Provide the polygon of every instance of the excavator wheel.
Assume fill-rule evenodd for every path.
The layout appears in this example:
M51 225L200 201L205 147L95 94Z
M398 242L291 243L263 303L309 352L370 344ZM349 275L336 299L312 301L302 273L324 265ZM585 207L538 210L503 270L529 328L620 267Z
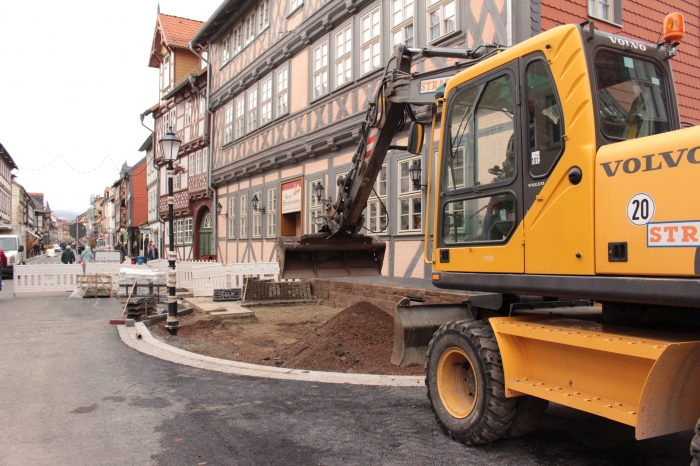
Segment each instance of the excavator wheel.
M429 345L426 360L426 384L431 407L442 430L452 438L468 445L477 445L490 443L498 439L508 431L516 412L517 398L505 398L504 375L500 352L492 329L487 321L474 321L466 319L448 322L440 327L435 333Z
M517 403L515 415L509 428L502 438L511 439L522 437L527 435L536 429L544 416L546 410L550 401L528 395L524 395L517 398Z
M690 450L692 459L691 466L700 466L700 420L698 420L695 429L695 435L691 442L691 448Z

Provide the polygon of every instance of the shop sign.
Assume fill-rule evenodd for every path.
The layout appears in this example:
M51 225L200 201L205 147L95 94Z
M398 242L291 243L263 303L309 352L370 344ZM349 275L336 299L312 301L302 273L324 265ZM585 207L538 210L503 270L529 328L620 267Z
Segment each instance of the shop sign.
M283 214L301 211L302 193L302 180L296 180L287 183L283 183L281 187L281 202L282 200L281 213Z

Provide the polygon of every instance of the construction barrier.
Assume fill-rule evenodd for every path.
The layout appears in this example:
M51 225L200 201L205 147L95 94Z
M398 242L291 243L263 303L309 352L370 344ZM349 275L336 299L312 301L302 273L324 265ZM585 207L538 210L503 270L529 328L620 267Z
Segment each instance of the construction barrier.
M213 297L214 289L227 289L226 268L223 264L211 263L212 264L195 265L192 271L193 283L193 289L194 297Z
M233 263L229 265L230 281L230 288L243 288L244 284L244 278L248 276L256 276L261 280L272 280L276 282L279 281L279 276L280 270L278 262L260 262L256 263Z
M14 265L14 296L33 295L40 293L49 293L73 291L77 284L76 276L83 274L82 266L77 264L32 264L28 265Z

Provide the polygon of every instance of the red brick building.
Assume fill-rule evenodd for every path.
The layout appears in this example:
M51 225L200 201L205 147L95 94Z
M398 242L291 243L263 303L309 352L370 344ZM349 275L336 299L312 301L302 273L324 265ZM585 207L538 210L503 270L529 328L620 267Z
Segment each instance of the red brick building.
M541 3L541 31L552 29L557 23L561 24L578 23L589 18L595 21L596 28L614 34L651 43L658 42L664 18L669 12L680 11L684 16L686 29L684 38L678 49L678 55L672 59L671 64L674 74L681 120L700 125L700 108L698 104L700 97L700 8L697 2L678 0L608 0L604 2L599 0L570 0L566 1L546 0ZM606 11L605 6L610 6Z

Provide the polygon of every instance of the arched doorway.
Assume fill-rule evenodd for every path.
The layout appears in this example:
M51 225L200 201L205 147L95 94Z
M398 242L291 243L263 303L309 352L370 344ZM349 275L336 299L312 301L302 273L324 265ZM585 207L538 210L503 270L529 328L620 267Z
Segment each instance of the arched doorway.
M211 212L207 209L205 209L202 215L200 224L198 241L199 251L199 258L204 259L208 256L212 255L212 217Z

